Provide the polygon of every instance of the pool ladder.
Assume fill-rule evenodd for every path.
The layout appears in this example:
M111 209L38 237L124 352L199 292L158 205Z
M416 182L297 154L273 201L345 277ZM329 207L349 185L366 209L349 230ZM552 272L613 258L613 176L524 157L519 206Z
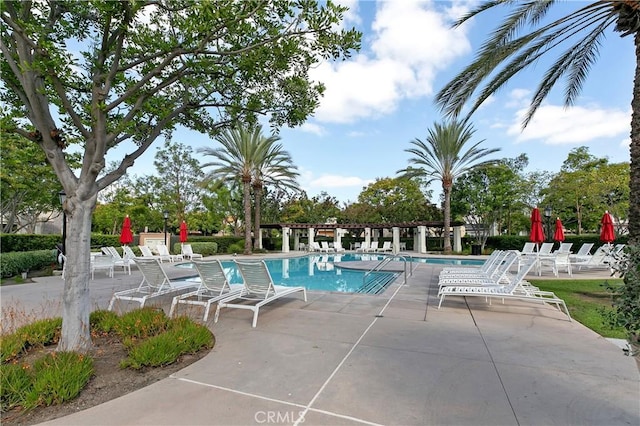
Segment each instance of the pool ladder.
M406 284L407 277L412 275L413 269L413 262L407 260L405 256L396 254L387 256L363 275L363 284L358 292L378 294L383 290L384 290L389 283L389 279L386 277L375 276L374 273L379 272L392 261L399 259L404 262L403 280L402 284ZM373 276L373 278L368 283L367 280ZM407 268L407 264L409 264L409 268Z

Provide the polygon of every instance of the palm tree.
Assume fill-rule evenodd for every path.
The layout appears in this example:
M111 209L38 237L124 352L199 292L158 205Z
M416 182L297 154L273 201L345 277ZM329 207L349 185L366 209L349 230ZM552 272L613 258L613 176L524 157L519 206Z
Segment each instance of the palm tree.
M293 163L290 154L283 150L282 144L274 144L280 137L274 136L263 139L262 143L267 144L268 149L264 157L254 165L252 184L255 202L254 221L254 229L256 236L254 243L254 249L262 249L261 240L257 235L260 231L261 217L261 204L264 186L269 185L279 189L289 188L299 192L300 189L296 179L299 175L297 168Z
M212 171L207 174L206 179L227 181L233 183L239 180L242 184L245 235L244 254L251 254L251 186L255 165L261 163L269 151L269 144L263 143L265 139L262 135L260 126L250 127L252 128L238 127L226 130L215 138L223 147L217 148L204 147L197 150L206 156L213 156L216 160L204 163L202 167L215 167Z
M429 129L426 142L416 139L410 142L415 146L404 151L414 155L408 162L416 167L409 167L396 172L408 177L426 176L428 182L439 180L442 184L444 199L444 252L449 254L452 250L449 232L451 219L450 198L452 189L455 179L476 167L494 163L496 160L478 161L482 158L500 150L499 148L488 149L478 147L484 141L479 141L464 152L465 146L470 140L475 132L472 126L465 121L454 120L440 124L434 122L434 129Z
M602 41L611 30L619 33L621 37L633 35L637 61L632 100L631 135L630 202L629 215L629 242L640 241L640 205L637 201L640 196L640 107L640 2L632 0L593 1L589 4L579 3L576 10L550 23L544 23L543 18L556 3L568 4L557 0L546 0L523 2L493 0L485 2L461 18L454 26L458 26L480 13L501 5L511 6L511 11L483 45L474 61L448 83L436 96L437 103L452 117L456 117L478 88L485 83L470 108L469 114L473 113L487 98L503 86L513 76L523 69L538 63L538 59L555 48L564 45L568 47L547 70L532 98L529 110L523 122L523 128L527 125L536 111L558 80L565 78L564 102L566 107L572 105L580 93L591 66L596 62ZM530 32L520 35L527 24L531 27Z

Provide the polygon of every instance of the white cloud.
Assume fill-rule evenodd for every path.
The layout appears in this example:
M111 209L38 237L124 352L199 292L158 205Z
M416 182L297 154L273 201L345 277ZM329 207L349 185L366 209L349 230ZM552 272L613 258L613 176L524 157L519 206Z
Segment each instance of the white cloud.
M624 138L620 143L620 147L625 148L629 148L631 143L631 139L629 138Z
M304 124L299 127L299 129L305 132L315 134L319 136L323 136L326 133L324 128L318 124L306 122Z
M529 98L531 91L527 89L514 89L509 92L505 106L509 108L523 108L527 106L530 102Z
M444 69L456 59L468 53L470 48L465 29L450 30L451 17L454 13L443 5L454 7L458 15L460 6L440 2L391 1L377 3L378 8L372 25L370 42L363 44L372 46L370 51L363 51L347 61L320 64L311 74L312 79L323 82L327 89L315 116L318 121L347 123L365 117L376 117L392 113L402 100L430 95L433 91L433 84L437 73Z
M521 109L515 114L514 119L507 132L508 135L516 136L516 142L522 142L534 140L540 140L549 145L576 144L603 138L609 138L624 134L628 134L630 130L630 112L617 109L605 109L598 106L578 106L566 109L562 106L552 105L546 105L540 107L527 127L522 132L521 123L528 109Z
M353 187L359 187L367 185L375 181L371 179L364 179L359 177L353 176L329 175L324 175L309 182L309 186L313 188L325 189L326 188Z

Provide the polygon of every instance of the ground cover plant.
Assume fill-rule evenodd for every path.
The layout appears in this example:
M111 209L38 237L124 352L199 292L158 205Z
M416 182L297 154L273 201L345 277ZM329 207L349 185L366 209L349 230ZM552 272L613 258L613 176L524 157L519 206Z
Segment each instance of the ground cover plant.
M152 308L142 308L119 316L113 312L100 310L92 313L91 318L93 348L86 354L71 352L55 352L56 345L60 337L61 318L39 320L18 328L14 332L3 334L0 341L0 402L2 410L2 424L35 424L99 404L132 391L166 377L207 354L214 344L214 337L206 327L195 323L186 317L168 319L163 311Z
M623 339L627 337L627 333L622 326L612 326L609 319L610 315L614 311L611 293L607 289L605 282L611 285L622 285L622 279L611 278L605 281L601 279L585 280L529 280L533 285L545 291L553 291L556 295L564 300L573 319L579 322L604 337L611 338L619 338Z

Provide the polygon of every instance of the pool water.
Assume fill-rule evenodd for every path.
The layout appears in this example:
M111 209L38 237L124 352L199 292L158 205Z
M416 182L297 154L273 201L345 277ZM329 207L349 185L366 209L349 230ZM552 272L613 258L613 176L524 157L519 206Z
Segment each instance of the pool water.
M375 280L378 284L372 288L363 282L366 271L342 268L335 265L339 262L366 261L381 261L386 256L381 254L353 253L339 254L314 254L298 257L279 259L265 259L266 264L275 283L279 285L292 286L303 286L308 290L342 292L359 292L379 294L397 277L399 273L385 272L377 272L370 274L367 278L367 284ZM227 278L231 284L242 284L242 278L234 265L233 261L222 261ZM427 263L466 264L480 265L484 261L453 260L455 259L412 258L413 261L427 261ZM177 265L178 267L193 268L193 263L187 262Z

